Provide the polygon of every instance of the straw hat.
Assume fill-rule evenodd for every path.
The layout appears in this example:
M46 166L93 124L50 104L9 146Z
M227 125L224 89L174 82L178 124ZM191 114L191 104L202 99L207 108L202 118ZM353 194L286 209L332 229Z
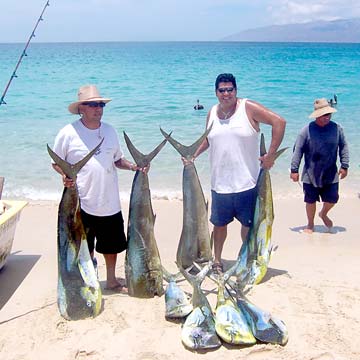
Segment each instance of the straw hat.
M84 102L95 101L100 101L106 103L107 103L112 100L109 98L105 98L101 97L99 92L95 85L84 85L79 88L78 95L78 101L71 103L68 107L70 113L75 114L79 114L79 111L78 106Z
M314 110L309 116L309 118L316 118L321 116L325 114L334 113L338 111L329 105L327 99L323 98L319 99L316 99L314 102Z

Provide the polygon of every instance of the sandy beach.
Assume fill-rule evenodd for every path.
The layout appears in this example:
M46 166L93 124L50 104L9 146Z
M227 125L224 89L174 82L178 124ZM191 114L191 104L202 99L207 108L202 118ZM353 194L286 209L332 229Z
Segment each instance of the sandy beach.
M91 360L110 359L149 360L182 359L227 359L266 360L270 359L293 360L358 360L360 356L360 284L359 249L360 229L359 224L360 200L356 194L341 197L340 201L330 214L334 221L334 234L326 233L321 220L317 218L315 233L310 235L301 232L305 223L305 209L299 190L294 183L294 191L300 196L274 197L275 215L272 242L279 247L273 256L265 279L251 290L249 297L254 303L285 322L289 332L289 343L284 347L267 344L258 344L248 347L222 345L219 349L203 353L192 352L184 348L181 341L181 322L167 321L164 316L165 310L164 296L151 299L136 299L126 295L103 292L104 308L97 318L71 322L64 320L59 314L56 302L57 270L56 244L57 202L31 202L23 211L17 227L12 252L4 269L0 273L0 356L1 360L38 359L87 359ZM155 200L153 204L156 215L155 232L163 265L171 272L176 272L175 256L182 225L182 201ZM229 226L228 238L223 253L225 267L229 266L235 259L240 247L239 224L235 222ZM216 302L216 286L207 279L204 286L210 290L208 298L213 307ZM104 288L105 278L105 267L103 258L98 253L100 283ZM124 277L124 253L119 256L117 271L118 277ZM124 218L127 219L128 203L122 203ZM185 281L180 284L186 291L191 289Z

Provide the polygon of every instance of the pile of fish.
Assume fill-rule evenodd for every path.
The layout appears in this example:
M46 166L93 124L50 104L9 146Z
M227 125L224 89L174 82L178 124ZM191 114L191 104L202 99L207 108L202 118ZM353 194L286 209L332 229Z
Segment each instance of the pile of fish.
M195 275L191 275L184 265L189 266L196 262L199 252L198 248L199 242L184 238L184 228L188 227L193 223L185 221L185 213L189 211L189 205L185 203L185 199L195 199L194 190L185 180L185 168L190 165L185 165L183 181L184 205L184 213L183 232L180 240L177 256L177 265L184 278L193 286L192 303L192 311L187 315L189 308L189 299L177 284L174 275L170 276L164 268L165 279L169 282L165 292L166 318L184 318L181 335L182 343L188 348L194 350L203 350L219 347L223 342L234 345L248 346L260 342L284 345L288 342L288 332L284 323L259 307L251 303L245 296L245 290L249 291L253 285L258 284L263 278L266 273L270 259L272 249L271 242L271 230L274 217L270 173L265 169L260 170L257 185L258 193L254 218L254 224L241 248L236 262L228 271L215 277L211 273L211 260ZM208 274L218 285L217 302L213 311L201 288L201 284ZM167 140L186 158L192 156L190 151L185 147L177 142L169 135L162 131ZM266 154L264 137L261 134L260 155ZM180 250L183 245L187 243L186 254ZM285 150L285 149L277 151L276 158ZM236 283L230 279L234 275L237 279ZM198 140L203 140L207 133ZM193 216L197 216L196 212Z
M250 345L261 342L285 345L288 340L288 334L285 324L249 301L244 294L261 281L266 273L271 255L271 230L274 217L270 174L268 170L260 169L257 185L258 192L253 225L246 240L242 246L235 264L224 273L215 277L211 272L212 266L212 248L208 224L208 208L194 163L190 161L184 161L183 176L183 224L176 257L179 273L171 274L162 266L154 232L155 217L152 207L149 180L146 172L137 169L133 180L130 201L127 235L128 243L125 260L125 274L130 296L148 298L165 294L166 319L184 319L181 334L182 341L186 348L194 350L203 350L216 348L225 343L236 345ZM89 253L79 211L79 200L77 188L65 188L59 208L58 233L58 260L59 264L58 291L58 304L61 315L69 320L98 315L101 307L101 291ZM190 146L182 145L169 134L160 129L165 139L147 156L138 151L124 132L125 141L131 155L139 168L147 167L168 141L181 155L183 159L190 160L211 129L207 130L197 141ZM100 147L101 143L77 164L72 165L61 159L48 147L49 154L67 176L75 180L78 172L96 151ZM217 284L217 303L213 310L201 286L207 275ZM185 293L177 283L185 278L193 288L191 297ZM260 155L266 154L264 138L262 134L260 148ZM164 292L163 278L168 284ZM279 156L285 149L281 149L275 156ZM236 283L230 278L236 276Z
M226 272L216 277L211 274L211 260L195 275L191 275L189 271L179 268L180 272L193 288L191 307L189 305L189 299L177 284L173 277L165 277L169 282L165 292L166 318L172 318L184 319L181 332L181 339L185 347L192 350L207 350L219 347L224 343L235 345L248 346L259 342L285 345L288 341L288 332L284 323L248 300L240 288L229 288L226 283L235 272L238 264L236 264ZM214 311L201 288L201 284L207 275L218 284L217 301Z

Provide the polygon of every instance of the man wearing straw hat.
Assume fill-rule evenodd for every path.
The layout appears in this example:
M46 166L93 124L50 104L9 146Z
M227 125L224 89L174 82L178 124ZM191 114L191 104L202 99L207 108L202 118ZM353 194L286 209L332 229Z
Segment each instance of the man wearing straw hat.
M306 211L308 222L304 232L308 233L312 233L314 229L314 219L316 211L316 201L322 200L323 206L319 215L330 233L333 225L332 221L328 216L328 212L332 209L339 199L339 178L342 179L347 176L349 164L349 153L343 130L341 126L331 120L331 115L337 111L337 110L330 106L326 98L314 100L314 110L309 117L315 119L303 128L297 138L294 149L291 165L291 171L290 178L295 182L299 182L299 167L303 155L305 161L301 179L303 183L304 199L306 206ZM337 168L338 153L339 155L340 165L340 169Z
M120 146L115 129L108 124L101 121L103 114L104 108L111 99L102 97L95 85L86 85L81 87L78 92L78 101L71 103L68 108L71 114L80 115L79 119L61 129L55 139L54 150L60 157L70 163L75 164L83 158L103 140L101 147L82 169L78 174L76 181L80 199L82 219L86 230L89 250L96 266L94 253L96 237L96 250L104 256L106 265L107 277L106 289L121 291L125 291L124 286L116 279L115 272L117 254L125 250L127 245L124 230L124 223L122 215L119 194L118 181L116 168L131 170L148 171L148 168L139 169L136 165L126 160ZM53 164L54 169L62 175L64 187L71 187L75 185L73 181L67 177L57 165Z

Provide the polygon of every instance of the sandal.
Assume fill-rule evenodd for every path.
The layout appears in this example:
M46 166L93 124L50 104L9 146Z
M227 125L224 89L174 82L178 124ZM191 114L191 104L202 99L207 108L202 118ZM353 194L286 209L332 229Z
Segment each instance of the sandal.
M213 263L212 268L213 273L218 275L222 273L223 273L223 265L220 263Z

